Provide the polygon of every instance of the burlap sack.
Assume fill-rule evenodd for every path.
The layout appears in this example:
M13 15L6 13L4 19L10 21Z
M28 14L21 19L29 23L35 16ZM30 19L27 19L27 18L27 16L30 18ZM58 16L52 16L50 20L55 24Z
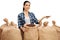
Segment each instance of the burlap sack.
M35 27L30 26L32 27L26 26L28 27L24 27L28 30L25 32L24 33L24 40L38 40L38 32L37 27L33 26Z
M55 29L54 28L47 26L49 27L45 27L39 28L39 33L38 31L39 35L39 40L58 40L57 33Z
M1 26L0 29L0 40L1 40L1 37L3 29L8 25L8 20L9 19L5 18L3 19L6 23Z
M57 32L58 36L58 40L60 40L60 28L59 26Z
M60 27L56 26L51 26L56 29L58 37L58 40L60 40Z
M22 40L21 33L19 29L14 27L16 26L14 25L13 25L10 23L9 25L5 24L2 25L1 28L3 30L1 36L1 40Z
M10 27L12 28L5 27L7 28L4 28L2 33L1 40L22 40L20 32L20 30L15 28Z

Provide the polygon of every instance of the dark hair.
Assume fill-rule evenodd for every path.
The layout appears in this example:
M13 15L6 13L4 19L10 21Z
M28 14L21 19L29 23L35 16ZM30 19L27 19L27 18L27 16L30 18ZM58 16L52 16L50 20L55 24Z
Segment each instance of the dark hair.
M24 1L23 5L25 5L27 2L30 3L29 1ZM24 12L24 8L23 6L23 10Z

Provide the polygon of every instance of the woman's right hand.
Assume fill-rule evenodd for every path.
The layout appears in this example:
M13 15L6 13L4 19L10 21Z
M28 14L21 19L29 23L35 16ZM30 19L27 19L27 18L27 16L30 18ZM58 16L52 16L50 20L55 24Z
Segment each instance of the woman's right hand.
M24 26L25 28L27 24L24 24Z
M25 32L25 28L23 26L22 31Z
M23 27L20 29L24 32L28 31L27 30L27 29Z

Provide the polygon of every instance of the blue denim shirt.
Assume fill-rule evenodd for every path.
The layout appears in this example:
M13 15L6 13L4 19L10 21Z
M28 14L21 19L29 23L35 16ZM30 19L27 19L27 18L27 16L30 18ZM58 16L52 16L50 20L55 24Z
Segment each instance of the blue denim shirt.
M18 15L18 26L19 28L25 24L25 17L23 12L19 14ZM38 21L35 16L34 13L30 12L28 12L28 13L30 20L31 25L32 24L37 23L35 24L39 24Z

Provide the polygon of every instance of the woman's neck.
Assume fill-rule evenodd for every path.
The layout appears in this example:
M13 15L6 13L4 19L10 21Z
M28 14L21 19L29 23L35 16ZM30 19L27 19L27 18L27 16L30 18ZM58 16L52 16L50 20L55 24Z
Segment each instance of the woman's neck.
M25 17L29 17L29 16L28 12L30 11L24 11L24 13Z
M24 13L28 13L28 11L26 10L24 10Z
M27 15L28 15L28 11L24 11L24 14Z

